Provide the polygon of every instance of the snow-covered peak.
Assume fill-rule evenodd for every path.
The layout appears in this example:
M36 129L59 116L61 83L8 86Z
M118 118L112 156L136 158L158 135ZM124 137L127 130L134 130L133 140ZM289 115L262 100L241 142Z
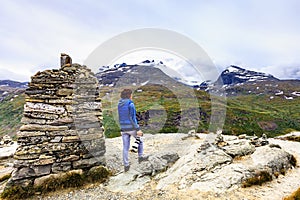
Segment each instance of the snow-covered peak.
M161 61L151 60L152 61L148 60L144 60L146 61L143 61L137 65L150 66L164 65L165 64Z
M218 81L222 80L223 84L227 84L228 85L241 83L248 82L252 82L270 80L278 80L278 79L269 74L264 74L266 73L252 71L244 69L240 67L231 65L231 66L224 70L221 74Z
M27 88L28 82L21 82L9 80L0 80L0 86L15 88Z
M229 73L236 72L245 71L245 69L232 65L226 69Z

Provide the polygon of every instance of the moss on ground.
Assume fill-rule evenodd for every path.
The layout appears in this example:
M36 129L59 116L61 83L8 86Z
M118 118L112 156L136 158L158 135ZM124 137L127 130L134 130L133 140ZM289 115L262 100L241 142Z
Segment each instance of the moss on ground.
M8 187L1 193L0 197L4 199L23 199L28 198L36 194L44 194L58 190L62 189L71 188L79 188L89 183L98 182L102 182L106 181L109 176L111 175L110 171L106 168L102 166L92 168L94 169L87 171L83 173L73 172L68 172L64 174L58 178L53 176L47 179L44 183L39 186L35 187L32 184L27 186L15 185Z
M296 98L290 101L280 97L275 97L271 101L268 94L248 94L227 98L225 123L223 127L223 133L230 135L238 135L243 134L260 136L264 133L269 137L273 137L296 131L300 131L300 98ZM134 100L137 111L142 112L151 109L155 109L164 110L167 115L166 123L162 126L161 130L155 131L163 133L176 132L183 129L190 130L189 124L184 125L181 120L178 126L178 116L181 113L199 110L200 116L200 120L195 118L193 115L188 119L193 124L198 126L197 132L207 132L210 126L211 108L211 95L204 91L199 91L184 87L178 87L178 92L180 98L176 97L168 88L157 85L147 85L142 87L142 92L134 92ZM25 102L24 94L20 94L18 97L10 96L0 103L0 135L8 134L12 136L17 132L21 124L20 121L22 117L23 110L23 106ZM117 121L114 117L117 112L117 105L112 106L111 99L103 98L102 102L103 108L103 123L105 132L105 136L111 138L120 136L120 129ZM111 94L113 99L119 100L119 92ZM158 119L150 118L150 121L155 122L162 116L156 116ZM150 129L144 128L145 133L152 133ZM100 92L103 97L103 91L107 92L103 87ZM299 142L299 139L290 138ZM196 97L198 102L194 103ZM194 96L190 95L194 92Z
M289 196L284 198L284 200L300 200L300 188L299 188Z
M11 176L11 174L8 174L0 178L0 183L4 181L9 179Z
M243 188L248 187L250 187L254 185L261 185L266 182L272 181L272 176L269 172L265 171L260 171L256 173L255 172L254 176L247 179L242 182L242 186Z

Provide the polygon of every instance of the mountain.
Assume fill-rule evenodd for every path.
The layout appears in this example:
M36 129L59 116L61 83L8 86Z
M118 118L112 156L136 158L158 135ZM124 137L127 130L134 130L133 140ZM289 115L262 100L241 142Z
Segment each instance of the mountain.
M28 82L20 82L9 80L0 80L0 87L3 86L5 86L13 88L27 88Z
M17 95L18 95L23 92L27 88L28 82L20 82L9 80L0 80L0 102L4 100L6 98L11 98Z
M119 99L121 90L124 88L130 88L134 90L134 99L135 105L138 111L138 117L140 122L145 124L144 131L153 133L164 132L177 132L179 124L185 122L190 125L192 121L196 123L194 119L198 119L195 116L199 115L198 102L193 88L175 79L170 77L159 68L151 66L147 62L136 65L116 66L111 69L107 69L102 72L97 73L96 76L98 78L100 86L100 93L104 107L103 110L106 122L104 124L106 137L113 137L119 134L119 128L113 120L108 120L113 118L111 113L116 112L116 104ZM142 119L148 112L151 118L151 122L147 124L147 121ZM188 113L189 119L189 123L187 117L181 117L180 113ZM180 102L188 99L189 103L180 103ZM184 125L188 129L189 125ZM191 111L187 112L189 108Z
M194 122L194 120L200 115L201 121L198 127L198 132L204 132L208 130L211 110L211 95L218 93L213 91L221 89L219 83L222 78L226 84L222 85L227 97L226 116L225 124L223 130L224 133L238 135L244 133L249 135L266 133L270 136L274 136L294 130L300 130L300 124L299 105L300 97L300 80L280 80L269 74L247 70L236 66L231 66L222 72L217 82L213 83L209 82L204 82L197 86L193 86L183 83L175 77L167 76L157 65L164 65L153 61L145 61L136 65L118 65L97 74L99 81L102 85L103 99L108 94L108 99L113 98L111 94L116 87L135 86L137 92L134 95L136 106L139 111L152 110L151 120L149 131L156 130L160 123L164 122L166 117L168 122L163 129L157 131L168 132L176 131L178 126L189 128ZM199 105L194 105L190 104L192 97L194 93L198 99ZM180 119L182 112L191 112L190 111L199 112L190 114L188 118ZM183 102L187 102L188 107L182 108L183 103L176 103L176 98ZM146 79L156 79L156 86L151 85ZM158 106L154 113L152 105L158 102L161 107ZM172 94L171 88L177 91L176 95ZM114 124L110 124L109 127L117 126ZM167 111L167 117L163 116ZM108 113L107 118L112 117ZM156 124L151 127L155 120ZM117 94L116 98L120 98Z
M210 91L212 92L218 90L220 86L225 90L226 96L235 96L253 94L268 94L271 99L277 96L290 100L300 96L300 80L281 80L270 74L248 70L237 66L230 66L222 72L216 82L205 81L200 84L195 84L184 79L181 75L176 73L165 65L162 61L146 60L138 64L132 65L128 65L125 63L117 64L112 67L105 66L101 67L96 75L101 86L114 87L120 80L124 81L126 76L128 83L136 84L136 76L145 81L139 81L145 84L148 79L155 79L156 84L166 84L165 79L170 84L174 84L174 81L180 84L182 84L188 87L192 86L194 88L199 90ZM165 76L162 78L162 73Z
M237 66L232 65L223 71L218 78L216 82L203 82L199 85L193 86L201 90L209 91L213 92L218 90L221 86L227 96L236 96L253 94L260 95L268 95L271 100L275 97L280 97L289 100L291 100L300 96L300 80L281 80L277 78L270 74L248 70Z
M180 86L184 87L188 86L183 79L177 78L181 75L176 74L173 70L171 70L161 62L155 63L154 61L150 61L146 60L138 64L132 65L128 65L125 63L115 65L111 68L106 66L100 68L98 73L95 73L101 87L104 88L110 88L123 86L128 85L138 87L142 87L140 86L155 84L173 88L177 86ZM187 88L192 88L191 86Z
M166 65L161 61L149 60L145 60L141 62L136 64L131 65L124 63L120 64L116 64L113 66L103 66L99 68L99 72L95 75L98 77L100 84L104 85L105 86L109 86L110 84L111 88L123 75L128 73L131 74L139 73L138 77L139 76L147 76L151 79L155 79L158 80L158 77L156 77L152 74L152 70L157 76L157 70L158 70L162 71L158 73L162 74L161 73L168 77L167 79L171 78L175 81L188 86L192 86L198 83L197 81L191 81L184 77L179 73ZM139 71L141 67L142 67L148 70L147 72L148 74L143 74L143 72L137 72L137 68Z
M278 79L273 76L269 74L261 73L263 72L258 72L247 70L237 66L231 65L231 66L224 70L219 77L217 81L218 82L222 80L224 86L225 85L229 85L252 82L269 81L276 81L280 80Z
M207 82L194 86L188 84L176 74L168 74L167 67L163 62L151 61L147 60L135 65L129 65L124 63L113 66L107 66L101 67L96 75L99 81L103 107L104 125L106 128L106 136L113 137L119 134L119 131L113 115L116 111L116 106L111 102L119 100L119 93L122 88L130 86L134 91L134 101L138 112L142 115L145 111L150 111L150 122L142 129L149 133L187 131L194 127L197 122L198 132L205 132L208 130L211 114L211 95L216 94L208 92L217 89L216 83ZM300 98L300 80L280 80L270 75L248 70L235 66L231 66L220 74L219 80L222 78L226 84L222 85L227 97L226 114L226 118L223 130L224 133L238 135L244 133L249 135L266 133L270 136L275 136L295 130L300 130L300 116L299 112ZM13 81L0 81L4 84L0 87L0 135L7 134L14 135L18 129L25 99L24 90L24 84Z

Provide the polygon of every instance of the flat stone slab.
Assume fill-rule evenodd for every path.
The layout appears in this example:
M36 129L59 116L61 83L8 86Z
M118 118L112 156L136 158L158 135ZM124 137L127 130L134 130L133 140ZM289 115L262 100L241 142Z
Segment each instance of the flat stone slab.
M18 145L15 141L14 144L10 145L7 145L0 148L0 160L5 159L12 157L13 157L13 155L16 151L17 147L18 149Z
M177 153L162 153L158 154L149 156L149 159L140 163L137 162L137 159L133 161L128 172L122 172L116 176L112 177L111 178L108 185L108 189L115 192L121 191L127 193L136 191L143 188L151 179L154 176L166 170L172 164L177 161L179 157Z
M276 137L278 139L285 140L296 141L300 142L300 132L291 132L291 133L284 135Z

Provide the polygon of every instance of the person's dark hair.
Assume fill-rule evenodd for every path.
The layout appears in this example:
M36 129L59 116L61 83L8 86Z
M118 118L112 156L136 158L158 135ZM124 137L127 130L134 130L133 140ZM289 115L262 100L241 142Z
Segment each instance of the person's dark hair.
M120 94L121 98L125 99L129 99L131 97L132 91L131 89L125 89L121 92L121 96Z

